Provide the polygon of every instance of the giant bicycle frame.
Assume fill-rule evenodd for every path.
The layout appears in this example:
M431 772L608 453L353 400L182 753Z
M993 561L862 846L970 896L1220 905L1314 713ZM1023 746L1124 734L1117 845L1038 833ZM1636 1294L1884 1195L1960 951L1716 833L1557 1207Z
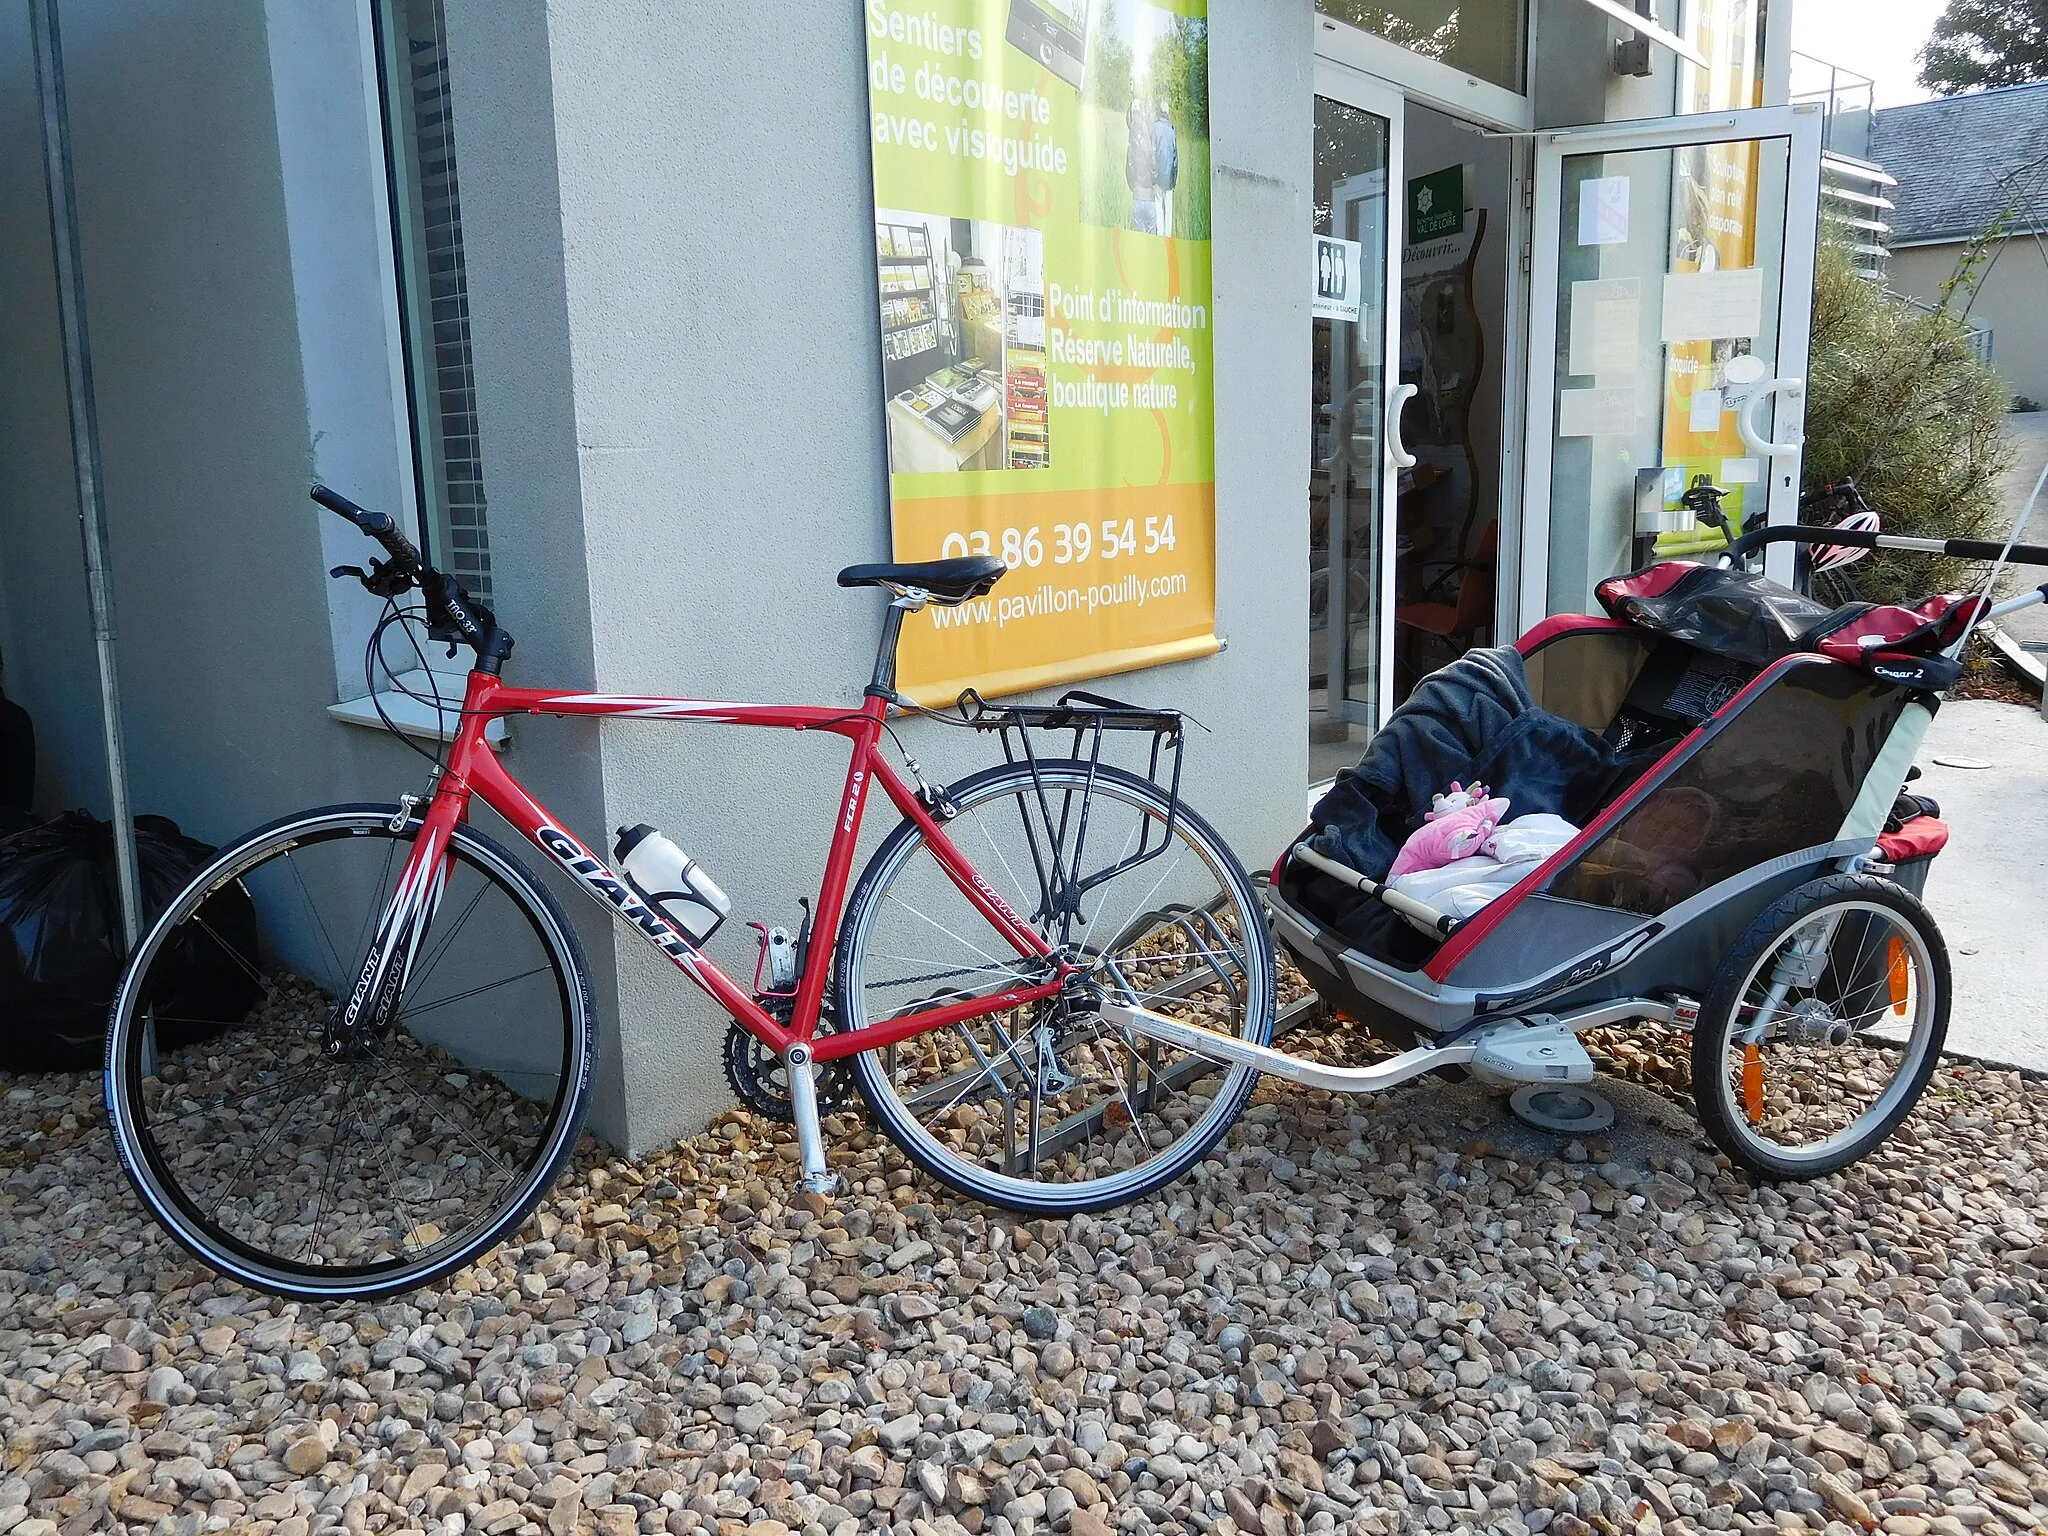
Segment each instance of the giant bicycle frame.
M453 828L466 818L473 797L492 808L592 895L602 900L754 1036L787 1058L828 1062L951 1025L1054 997L1072 968L1055 959L1048 944L987 883L947 837L940 823L877 750L884 727L886 701L870 694L857 709L771 705L511 688L481 669L470 673L457 733L410 858L397 884L340 1026L352 1029L370 997L397 997L434 912ZM710 723L827 732L850 740L852 750L818 899L813 936L789 1024L783 1025L570 831L500 763L484 737L489 721L518 714ZM933 855L954 885L1026 962L1043 961L1049 973L1042 980L876 1023L856 1032L818 1034L850 872L870 789L876 784L921 830Z

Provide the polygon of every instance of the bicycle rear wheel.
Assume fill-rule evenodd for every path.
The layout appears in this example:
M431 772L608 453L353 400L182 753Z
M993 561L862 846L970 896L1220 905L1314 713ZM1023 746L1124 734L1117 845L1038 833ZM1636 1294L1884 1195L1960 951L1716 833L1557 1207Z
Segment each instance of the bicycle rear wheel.
M503 849L467 826L454 833L439 900L389 1027L343 1047L328 1026L353 982L421 827L394 807L357 805L305 812L258 831L218 856L151 926L125 976L110 1019L105 1082L110 1122L124 1167L149 1210L194 1255L256 1289L303 1298L376 1298L427 1284L480 1257L519 1226L564 1167L580 1133L596 1046L584 961L570 926L549 894ZM250 972L261 998L237 1028L162 1053L154 1075L144 1075L152 1026L167 1040L191 1031L177 1012L189 989L180 958L210 946ZM208 898L238 881L254 904L262 942L255 966L210 928Z
M1216 832L1147 779L1080 761L1043 761L995 768L951 787L958 814L944 826L950 840L1001 898L1082 974L1067 996L943 1028L855 1057L865 1099L910 1158L968 1196L1020 1211L1057 1216L1136 1200L1182 1174L1223 1136L1256 1086L1257 1072L1129 1036L1080 1003L1088 996L1142 1006L1245 1040L1267 1042L1275 1013L1275 959L1261 904L1245 872ZM839 957L839 1026L850 1030L1049 976L1045 962L1022 959L963 896L915 823L905 821L877 851L849 903ZM1047 879L1055 855L1086 889Z

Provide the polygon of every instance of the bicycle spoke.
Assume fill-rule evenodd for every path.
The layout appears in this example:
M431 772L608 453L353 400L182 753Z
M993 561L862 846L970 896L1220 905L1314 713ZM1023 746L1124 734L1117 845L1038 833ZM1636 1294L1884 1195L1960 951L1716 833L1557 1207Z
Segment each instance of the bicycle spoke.
M289 1123L281 1114L251 1149L234 1175L224 1187L223 1201L215 1204L214 1213L217 1218L222 1205L254 1168L259 1157L266 1153Z
M993 955L966 940L919 909L910 906L899 898L891 897L913 915L969 950L993 966L999 966L1003 963Z
M1017 876L1001 846L997 844L986 821L977 819L977 825L984 841L995 855L1010 880L1012 889L1025 905L1031 905L1024 884ZM1047 899L1042 879L1039 886L1040 903Z
M332 1064L324 1063L308 1068L272 1083L260 1085L241 1095L210 1095L206 1102L185 1113L172 1117L171 1123L181 1123L195 1119L202 1115L217 1115L220 1111L233 1107L246 1107L253 1100L263 1095L309 1081L332 1070Z
M330 1159L322 1180L311 1234L307 1247L300 1252L319 1253L319 1239L332 1189L333 1181L341 1159L335 1157ZM341 1123L334 1133L331 1145L338 1150L351 1138L360 1091L360 1073L353 1074L350 1091L344 1096L344 1108Z
M497 981L482 984L437 1000L431 1003L417 1005L407 1004L401 1006L401 1022L456 1003L472 1000L486 993L538 975L551 973L551 967L541 965Z
M1079 941L1079 947L1086 952L1092 945L1094 934L1103 913L1107 908L1107 902L1097 905L1095 916L1089 920L1087 927ZM1144 822L1141 817L1126 840L1120 858L1128 857L1136 841L1143 831Z
M966 1026L955 1026L956 1030L982 1068L981 1072L972 1076L962 1087L960 1091L940 1107L939 1114L956 1108L980 1081L988 1081L993 1085L998 1095L1007 1102L1010 1096L1005 1090L999 1067L987 1056Z
M431 1116L435 1116L446 1123L448 1127L470 1144L477 1153L502 1172L511 1172L499 1158L466 1127L461 1125L445 1112L428 1105L422 1098L417 1088L408 1086L409 1102L417 1105Z
M190 920L215 943L220 952L224 954L266 993L270 990L270 979L243 957L238 948L218 933L204 917L203 909L199 912L195 912Z
M296 882L306 906L333 962L332 985L329 990L337 997L344 995L352 968L344 964L327 928L325 920L316 904L294 857L295 850L287 850L283 856L285 866Z
M418 975L417 983L409 982L409 986L416 985L423 988L442 958L452 946L470 917L491 889L487 884L480 883L477 892L455 920L453 926L448 930L424 969Z

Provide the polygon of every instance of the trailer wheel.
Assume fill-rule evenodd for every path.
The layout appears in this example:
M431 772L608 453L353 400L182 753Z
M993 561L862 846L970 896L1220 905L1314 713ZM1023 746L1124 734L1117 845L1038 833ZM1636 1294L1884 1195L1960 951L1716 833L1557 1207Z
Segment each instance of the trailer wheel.
M1932 917L1915 897L1888 879L1847 873L1816 880L1793 889L1753 921L1720 967L1695 1026L1692 1048L1693 1091L1700 1118L1712 1138L1733 1161L1766 1180L1813 1178L1837 1171L1868 1155L1914 1109L1938 1062L1950 1013L1950 969L1945 945Z

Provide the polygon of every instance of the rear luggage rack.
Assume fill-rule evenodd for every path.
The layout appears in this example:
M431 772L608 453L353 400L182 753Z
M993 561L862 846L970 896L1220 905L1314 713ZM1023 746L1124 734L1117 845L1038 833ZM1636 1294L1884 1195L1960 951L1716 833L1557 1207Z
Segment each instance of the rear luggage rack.
M1177 711L1144 707L1082 690L1070 690L1051 706L991 705L971 687L958 695L956 724L1001 735L1006 763L1027 765L1035 785L1039 824L1025 829L1048 919L1056 918L1057 942L1067 943L1087 891L1166 852L1177 830L1186 717ZM1119 850L1114 862L1083 873L1091 804L1102 763L1105 736L1112 732L1150 735L1143 776L1161 791L1168 805L1164 826L1145 822L1136 847ZM1034 731L1073 732L1069 758L1087 766L1084 788L1048 791L1031 737Z

